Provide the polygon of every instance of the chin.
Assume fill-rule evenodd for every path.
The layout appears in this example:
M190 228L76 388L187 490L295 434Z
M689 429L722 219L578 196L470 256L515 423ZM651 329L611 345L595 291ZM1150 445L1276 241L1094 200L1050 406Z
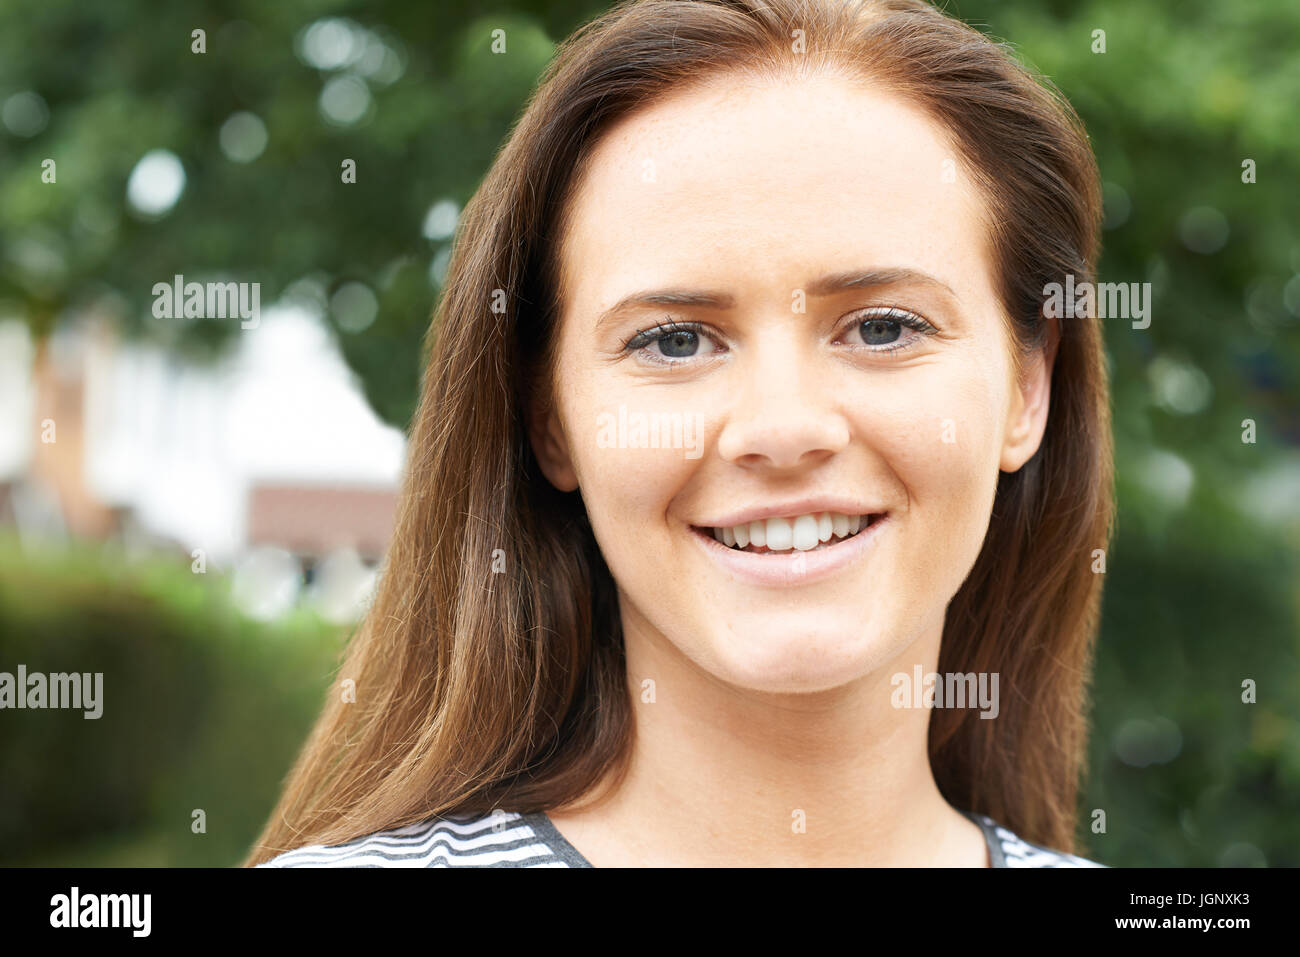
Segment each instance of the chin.
M709 651L710 669L718 679L740 688L775 694L805 694L826 691L847 685L861 678L893 657L884 646L887 642L883 637L853 629L824 627L811 630L797 630L742 626L727 634L715 636Z

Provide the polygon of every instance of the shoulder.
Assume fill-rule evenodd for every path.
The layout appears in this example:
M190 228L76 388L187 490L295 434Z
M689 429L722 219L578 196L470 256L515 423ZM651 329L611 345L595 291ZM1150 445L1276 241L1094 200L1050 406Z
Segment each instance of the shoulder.
M566 867L572 864L549 843L535 816L497 810L485 815L438 817L422 822L373 833L339 845L310 845L287 851L258 866L265 867Z
M1106 866L1097 862L1026 841L1007 828L999 824L986 815L968 814L986 832L993 867L1022 868L1101 868Z

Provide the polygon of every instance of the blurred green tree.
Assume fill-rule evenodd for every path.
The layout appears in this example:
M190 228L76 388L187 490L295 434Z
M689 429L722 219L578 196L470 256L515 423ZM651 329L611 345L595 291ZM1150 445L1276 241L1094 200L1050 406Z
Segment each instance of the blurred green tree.
M345 4L300 0L270 5L235 0L163 7L140 0L109 4L15 2L0 6L0 82L5 122L0 157L0 207L3 211L0 312L22 316L43 336L63 313L94 303L120 317L125 327L191 353L212 354L238 332L237 323L153 319L151 289L178 274L199 282L221 279L260 282L263 308L288 288L323 305L374 409L393 425L406 425L417 395L421 348L455 220L554 49L553 37L580 20L578 4L526 2L487 16L469 2ZM151 151L165 151L163 161L145 165L134 185L131 174ZM492 30L505 30L506 52L491 53ZM46 159L54 160L54 183L43 181ZM356 182L344 182L344 163L353 162Z

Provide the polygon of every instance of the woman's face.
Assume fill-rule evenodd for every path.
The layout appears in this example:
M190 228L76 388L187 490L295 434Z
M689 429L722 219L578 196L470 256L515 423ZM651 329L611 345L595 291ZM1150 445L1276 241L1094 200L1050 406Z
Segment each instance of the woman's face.
M563 490L579 489L602 553L617 583L627 640L665 640L710 675L739 687L770 692L807 692L837 687L893 662L922 635L938 635L948 603L972 567L988 527L999 470L1016 470L1036 451L1045 421L1049 359L1038 357L1018 381L998 299L980 196L960 155L930 118L891 95L833 77L766 83L728 77L659 102L619 123L600 140L573 199L570 230L562 239L562 308L553 415L534 422L534 446L550 481ZM715 527L728 543L750 538L745 553L715 539Z

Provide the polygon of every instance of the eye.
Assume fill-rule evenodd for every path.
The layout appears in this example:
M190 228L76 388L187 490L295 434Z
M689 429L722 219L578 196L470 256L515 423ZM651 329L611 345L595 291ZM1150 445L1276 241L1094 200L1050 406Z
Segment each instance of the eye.
M853 325L847 331L861 336L861 346L869 351L885 353L908 348L922 336L931 334L936 331L930 323L914 313L895 307L877 307L857 312Z
M640 353L647 361L664 365L670 365L697 358L707 357L710 353L700 353L702 342L712 340L699 323L670 321L646 330L640 330L624 344L624 352ZM651 349L658 345L657 353Z

